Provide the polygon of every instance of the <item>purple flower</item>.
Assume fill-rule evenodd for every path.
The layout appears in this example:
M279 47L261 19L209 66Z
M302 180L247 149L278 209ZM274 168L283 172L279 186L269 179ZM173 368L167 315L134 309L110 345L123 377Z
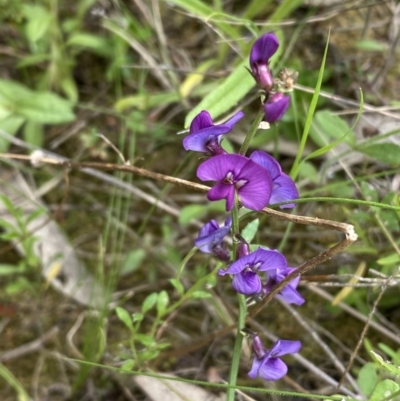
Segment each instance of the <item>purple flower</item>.
M269 66L269 60L276 52L279 46L279 42L275 34L270 32L263 35L255 41L251 49L250 56L250 65L253 76L259 86L268 92L272 89L274 82Z
M299 276L289 282L276 296L280 299L284 301L289 304L302 305L305 301L305 300L296 289L300 281L300 276ZM263 295L267 295L275 285L282 281L287 276L291 273L297 269L288 267L287 268L272 270L267 272L268 278L267 283L263 286L262 291Z
M271 177L268 171L255 162L244 156L233 154L222 154L213 157L203 162L197 169L197 177L203 181L217 181L213 188L207 194L208 199L212 201L217 200L226 199L226 210L229 211L233 208L235 197L235 193L237 193L242 204L247 208L253 210L262 210L269 202L272 190L272 182Z
M280 164L270 155L262 151L255 151L250 155L250 159L266 169L269 173L272 179L273 186L269 204L277 203L299 198L299 194L295 184L291 178L287 174L283 173ZM282 205L279 208L292 208L296 206L295 202L290 204Z
M252 367L248 375L250 378L255 379L259 377L266 380L278 380L286 375L288 369L286 365L279 357L291 353L297 353L301 347L301 341L277 340L270 350L264 348L258 336L254 334L253 341L253 348L256 355L253 362Z
M220 145L223 135L231 131L233 127L245 114L241 111L237 113L229 120L223 124L219 125L214 125L211 117L208 111L203 110L194 118L190 126L190 134L184 138L183 143L185 150L190 150L209 153L213 155L224 153L226 153Z
M195 241L195 246L199 248L199 250L205 253L209 253L219 258L220 260L227 261L229 260L229 252L223 247L222 243L224 238L229 232L230 228L232 224L232 220L231 216L226 219L224 226L220 227L217 222L213 219L202 227L200 230L198 237Z
M285 96L282 92L277 92L269 98L267 102L264 105L265 117L265 121L272 123L276 121L281 119L287 110L290 104L290 96Z
M219 270L218 274L221 276L228 274L234 275L232 286L234 290L241 294L248 295L252 295L261 292L262 288L261 280L257 274L258 272L269 271L275 269L283 269L287 267L287 263L285 258L281 253L276 250L266 250L259 247L257 250L247 255L242 257L233 263L225 270Z

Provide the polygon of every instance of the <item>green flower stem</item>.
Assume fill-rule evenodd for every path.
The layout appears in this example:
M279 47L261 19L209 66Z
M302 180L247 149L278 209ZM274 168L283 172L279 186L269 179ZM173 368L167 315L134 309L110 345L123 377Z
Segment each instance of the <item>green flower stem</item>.
M233 353L232 362L228 382L227 396L226 401L234 401L235 397L235 389L240 362L241 351L243 339L244 337L241 331L245 325L245 321L247 310L245 296L241 294L237 294L239 306L239 313L237 327L237 333L234 346Z
M239 306L239 313L237 325L237 331L233 353L232 362L228 382L227 396L226 401L234 401L235 397L235 389L240 362L241 351L243 338L242 330L245 324L245 322L247 311L245 296L241 294L237 294ZM232 210L232 229L234 235L240 233L239 226L239 203L236 195L234 206ZM233 253L235 259L236 257L237 243L233 240Z
M256 133L259 127L259 125L263 119L265 114L264 111L263 107L260 107L260 109L257 115L250 128L249 132L248 132L242 145L239 152L241 155L245 155L250 145L252 140Z

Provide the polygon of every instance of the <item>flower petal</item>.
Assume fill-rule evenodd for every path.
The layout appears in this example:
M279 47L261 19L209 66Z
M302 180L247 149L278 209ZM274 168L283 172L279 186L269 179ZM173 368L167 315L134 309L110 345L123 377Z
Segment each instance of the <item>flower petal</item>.
M272 123L276 121L281 119L288 108L290 104L290 97L284 95L281 99L275 102L269 103L265 103L264 107L265 115L265 120L270 123Z
M200 251L207 253L214 253L214 249L216 245L221 244L224 238L228 233L230 229L230 226L219 227L217 222L215 220L211 220L211 221L202 227L200 231L199 236L195 241L195 246L199 248Z
M284 301L288 304L301 305L305 302L305 299L301 296L299 292L289 284L282 289L280 293L276 295L277 297L278 298Z
M296 186L293 180L289 176L284 173L282 173L280 177L279 177L273 181L273 187L272 194L270 199L269 204L277 203L290 200L299 198L299 194ZM281 209L288 208L292 208L296 206L295 202L290 204L282 205L280 207Z
M235 191L234 186L230 184L226 184L222 182L217 182L217 183L214 187L209 190L207 194L207 198L211 201L226 199L226 210L228 211L232 210L234 203L235 195Z
M297 353L300 349L302 345L300 341L282 340L278 340L273 346L268 354L272 357L282 356L291 353Z
M197 176L200 180L205 181L213 180L217 181L225 179L228 172L232 172L234 176L238 176L243 167L248 163L248 158L240 155L232 154L221 154L223 155L214 156L200 164L197 170Z
M190 134L196 133L197 132L205 128L207 128L213 125L213 121L208 111L204 110L203 110L193 119L191 124L190 127Z
M238 189L238 193L241 203L247 208L253 210L261 210L268 204L272 191L272 180L270 175L267 170L248 158L248 162L245 167L241 170L240 174L237 178L246 182L245 184Z
M265 152L261 151L255 151L250 155L250 159L264 168L269 172L273 181L281 175L282 173L281 167L278 161L276 160L270 155Z
M263 359L258 359L256 356L253 361L252 367L250 371L249 373L248 371L248 376L253 379L256 379L258 376L259 369L262 363L263 363Z
M258 376L266 380L278 380L285 376L288 370L286 365L281 359L277 358L269 358L263 363L261 365L258 370Z
M232 129L226 125L222 125L220 126L214 126L208 127L187 136L183 140L183 146L185 150L189 150L201 152L208 152L206 146L208 142L216 138L229 132Z
M270 59L277 50L279 46L279 41L275 34L270 32L263 35L255 41L251 49L250 58L250 65L253 71L255 64L268 64Z
M235 275L232 282L232 286L235 291L241 294L246 295L250 295L258 293L261 291L261 281L257 274L253 272L242 272L236 275Z
M267 250L260 248L250 255L257 253L258 260L262 260L262 265L257 269L260 271L265 271L277 269L284 269L287 267L287 263L286 259L279 251L275 250Z
M244 117L244 113L241 111L239 111L230 119L224 123L223 124L224 126L228 126L232 129L235 124L241 119Z

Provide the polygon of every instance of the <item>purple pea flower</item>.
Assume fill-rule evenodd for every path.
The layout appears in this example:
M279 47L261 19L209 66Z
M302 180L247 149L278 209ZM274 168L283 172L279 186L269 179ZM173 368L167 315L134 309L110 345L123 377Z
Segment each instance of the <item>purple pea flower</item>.
M269 202L272 190L272 180L269 172L264 168L255 162L244 156L233 154L222 154L213 157L203 162L197 169L197 177L203 181L217 181L213 188L208 192L207 197L211 201L226 199L226 210L229 211L233 208L236 192L242 204L247 208L253 210L262 210Z
M305 301L305 300L296 289L300 281L300 276L299 276L289 282L276 296L278 298L284 301L289 304L302 305ZM272 270L267 272L268 278L267 283L263 286L262 291L263 295L267 295L275 285L282 281L287 276L291 273L297 269L288 267L287 268Z
M184 138L183 143L185 150L193 150L193 151L209 153L214 155L226 153L220 145L222 140L222 135L223 135L231 131L233 127L245 114L241 111L235 114L233 117L223 124L218 125L214 125L211 117L208 111L203 110L194 118L190 126L190 134Z
M250 159L266 169L271 176L273 186L272 193L268 204L272 204L299 198L299 194L295 184L289 176L283 172L279 163L270 155L262 151L255 151L250 155ZM281 204L280 209L288 208L292 208L296 206L295 202L290 204L282 205Z
M217 222L213 219L204 225L200 230L198 237L195 241L195 246L199 248L199 250L205 253L213 254L215 256L224 261L229 261L229 253L222 245L224 237L229 233L230 228L232 224L232 219L230 215L225 221L224 226L220 227Z
M250 65L253 77L261 88L268 92L272 89L274 82L269 66L269 60L276 52L279 46L279 42L275 34L270 32L263 35L255 41L251 49L250 56Z
M257 250L247 255L242 257L234 262L225 270L220 269L218 273L221 277L227 274L232 274L234 277L232 283L233 289L240 294L249 295L260 293L262 289L261 281L257 273L277 269L282 269L286 267L287 263L285 258L281 253L276 250L269 250L258 248Z
M287 110L290 104L290 96L285 96L282 92L277 92L272 95L264 105L265 117L265 121L272 123L276 121L281 119Z
M264 348L260 339L257 335L253 335L253 349L256 355L253 361L252 367L248 375L250 378L255 379L259 377L266 380L278 380L285 376L288 370L287 365L278 357L292 353L297 353L301 347L301 341L277 340L270 350Z

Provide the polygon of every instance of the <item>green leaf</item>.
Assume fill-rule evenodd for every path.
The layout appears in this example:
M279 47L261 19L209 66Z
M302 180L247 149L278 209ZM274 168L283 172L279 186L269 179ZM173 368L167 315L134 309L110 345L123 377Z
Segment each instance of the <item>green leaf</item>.
M378 354L373 351L371 351L376 361L386 370L391 373L395 375L400 375L400 366L397 366L388 361L383 360L383 358Z
M359 373L357 381L363 393L368 396L370 394L371 394L378 382L378 377L375 364L372 362L368 362L361 368Z
M125 372L129 372L132 371L135 365L135 361L132 359L128 359L130 360L125 361L121 367L120 369Z
M142 313L136 312L132 314L132 322L141 322L143 320L144 316Z
M241 234L245 240L249 243L251 243L255 236L257 232L259 225L259 220L258 218L248 223L242 231Z
M355 42L354 45L357 49L368 51L372 51L381 52L387 51L388 47L387 43L381 42L374 40L368 39L364 39L366 40L360 40Z
M139 267L146 255L146 252L142 249L137 249L128 253L125 258L122 264L120 274L122 276L128 275L132 273L137 270L138 266Z
M156 345L155 339L151 336L146 334L137 333L135 336L135 340L139 341L142 344L147 347L151 347L155 345Z
M9 81L0 79L0 106L11 111L15 114L24 117L33 122L44 124L55 124L69 122L74 120L75 116L72 111L71 103L52 92L37 92L32 90L25 86L13 81Z
M115 310L119 319L132 331L134 330L132 320L132 318L128 311L121 307L116 307Z
M169 279L170 282L176 290L180 296L184 294L184 287L181 282L177 279Z
M41 63L45 61L50 61L51 59L51 55L49 54L44 53L40 53L38 54L33 54L23 57L17 64L17 68L23 68L28 66L35 65Z
M378 264L383 266L386 265L391 265L400 262L400 255L396 253L394 253L379 259L377 261Z
M255 81L245 67L250 66L247 59L240 63L230 75L213 91L209 95L205 96L201 102L188 114L185 120L185 127L188 127L193 119L201 110L208 110L212 117L216 118L233 107L237 105L240 100L255 86Z
M66 100L53 93L47 92L38 92L29 98L22 99L17 106L17 113L34 122L45 124L56 124L70 122L74 120L75 116L72 110L71 104Z
M315 184L318 184L320 181L319 177L319 173L318 171L312 163L307 161L303 161L300 166L299 173L299 177L302 178L306 178Z
M63 92L71 102L72 104L76 104L78 100L79 97L78 90L76 83L72 76L70 74L66 74L61 81L60 86Z
M25 272L25 269L23 265L2 264L0 264L0 265L0 276L4 276L16 274Z
M341 118L328 110L315 112L315 117L311 125L310 136L318 146L323 147L330 143L332 139L336 139L347 142L351 147L355 141L355 136L348 124Z
M211 298L212 296L209 292L198 290L197 291L193 291L190 295L192 298L196 298L200 299L205 298Z
M24 13L28 21L25 28L25 32L27 39L31 42L35 42L42 38L47 31L50 25L51 19L51 14L43 6L37 5L24 5Z
M24 123L25 119L22 117L14 115L11 115L3 119L0 119L0 131L3 131L12 136L14 136L22 125ZM0 152L5 152L8 150L10 142L4 137L0 134Z
M202 217L205 213L207 210L204 205L194 204L190 205L188 205L183 207L180 212L179 217L179 223L184 226L188 225L193 219L198 219Z
M23 131L23 136L26 142L33 145L38 147L42 147L44 138L43 125L41 124L30 121L28 121L25 125Z
M387 379L378 383L372 393L368 401L382 401L387 399L389 400L390 395L398 391L400 387L398 384L391 380Z
M167 292L163 290L158 294L157 305L157 313L159 317L163 315L169 303L169 297Z
M147 296L143 302L142 307L142 313L145 314L151 309L152 309L155 304L157 303L158 295L157 293L152 293Z
M379 144L374 144L366 146L361 146L357 148L357 150L371 157L380 162L396 165L400 165L400 146L394 143L377 143Z
M95 52L100 55L105 56L110 55L110 44L108 40L103 37L98 36L87 33L81 32L77 32L72 34L68 40L67 43L68 46L80 46L86 48Z
M189 12L189 13L201 18L202 19L209 19L217 11L207 5L204 1L198 0L163 0L169 4L173 4L178 6ZM233 39L238 37L238 33L234 26L228 23L214 21L213 25L217 26L219 29Z

